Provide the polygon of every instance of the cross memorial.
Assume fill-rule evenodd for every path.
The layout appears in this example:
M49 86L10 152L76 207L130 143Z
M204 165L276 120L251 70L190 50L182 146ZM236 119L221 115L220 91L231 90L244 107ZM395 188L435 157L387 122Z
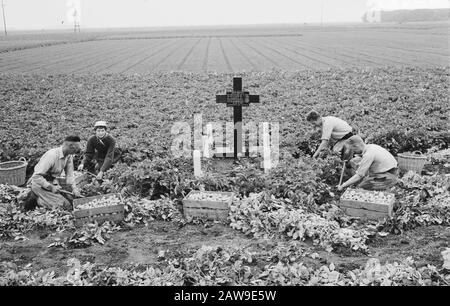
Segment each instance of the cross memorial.
M238 153L242 153L242 106L248 106L252 103L259 103L259 95L250 95L248 91L242 91L242 77L233 77L233 91L227 91L225 95L216 95L216 103L226 103L227 107L233 107L234 129L234 158L237 159L238 157Z

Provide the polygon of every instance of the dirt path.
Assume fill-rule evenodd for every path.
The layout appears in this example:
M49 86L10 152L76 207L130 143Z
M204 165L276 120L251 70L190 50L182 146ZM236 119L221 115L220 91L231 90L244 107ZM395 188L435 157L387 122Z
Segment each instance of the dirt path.
M225 249L247 249L254 253L269 254L274 247L285 242L273 240L252 239L224 225L219 224L206 228L202 225L186 225L180 229L175 223L155 221L144 227L120 231L112 234L110 239L103 245L98 244L85 248L80 249L48 248L49 244L60 238L68 237L69 233L34 232L26 236L30 240L18 241L0 241L0 262L10 262L11 267L22 267L29 264L32 271L37 271L41 269L48 271L54 270L58 275L67 271L66 263L69 258L75 257L84 262L88 261L100 266L122 266L131 264L144 265L153 265L159 262L158 256L160 252L176 254L186 254L194 252L203 246L221 247ZM446 247L450 247L450 227L433 226L409 231L397 236L377 237L371 240L369 244L370 251L369 255L340 250L332 253L328 253L319 247L314 246L309 242L300 243L305 252L318 254L317 258L304 257L300 258L305 264L318 267L325 264L334 263L337 268L342 271L354 269L364 265L369 257L378 257L382 263L386 262L401 261L411 256L415 261L418 267L429 264L441 267L443 263L441 253ZM258 264L261 268L268 262L263 261Z

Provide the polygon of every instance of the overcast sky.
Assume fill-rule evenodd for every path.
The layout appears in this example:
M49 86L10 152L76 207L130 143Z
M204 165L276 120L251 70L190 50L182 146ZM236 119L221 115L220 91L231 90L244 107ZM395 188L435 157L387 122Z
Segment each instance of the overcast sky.
M321 0L81 0L81 26L92 28L164 26L243 24L321 22ZM21 29L45 29L67 27L73 25L68 15L71 4L78 0L4 0L8 28ZM324 5L323 16L324 22L350 22L361 21L361 16L368 10L372 8L390 9L411 8L436 8L449 7L449 0L323 0Z

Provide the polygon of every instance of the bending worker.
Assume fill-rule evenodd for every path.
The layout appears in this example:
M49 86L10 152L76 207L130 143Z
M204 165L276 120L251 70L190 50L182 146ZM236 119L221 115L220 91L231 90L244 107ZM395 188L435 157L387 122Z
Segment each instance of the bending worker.
M332 149L335 154L340 154L342 159L342 152L344 147L345 141L349 138L354 135L352 127L345 121L339 118L333 116L321 117L316 111L312 111L307 114L306 120L311 123L316 127L322 127L321 143L319 147L314 154L313 158L319 157L322 151L328 148L331 142L333 142L333 147Z
M79 153L81 149L79 136L69 136L65 138L62 146L51 149L42 156L34 169L34 173L28 182L28 186L31 187L31 200L37 200L37 205L43 207L51 209L59 207L70 207L72 198L67 198L60 194L62 188L57 182L56 178L61 176L63 169L66 176L66 183L72 190L74 197L80 197L81 195L74 181L74 175L73 154Z
M94 126L95 135L91 136L88 140L84 157L78 168L79 172L85 168L91 172L97 174L97 179L101 180L105 171L107 171L115 163L120 159L120 153L115 147L116 143L115 139L107 132L107 123L104 121L97 121Z
M362 158L356 157L350 161L352 167L357 169L353 176L343 184L337 187L340 191L347 187L360 182L357 187L369 190L384 190L396 185L398 178L397 160L385 149L380 146L373 144L365 144L363 140L360 136L354 135L347 140L345 145L347 150L351 151L356 154L362 154Z

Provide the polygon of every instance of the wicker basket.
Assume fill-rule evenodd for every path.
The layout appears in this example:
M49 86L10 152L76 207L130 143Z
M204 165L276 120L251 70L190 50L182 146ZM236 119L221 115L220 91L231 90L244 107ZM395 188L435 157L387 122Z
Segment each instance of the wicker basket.
M0 184L6 184L20 186L25 184L26 174L27 162L25 158L21 157L18 161L12 161L0 163Z
M398 154L398 166L401 171L412 171L416 172L420 174L422 171L425 164L427 160L427 156L423 156L421 152L415 151L417 152L410 153L406 153Z

